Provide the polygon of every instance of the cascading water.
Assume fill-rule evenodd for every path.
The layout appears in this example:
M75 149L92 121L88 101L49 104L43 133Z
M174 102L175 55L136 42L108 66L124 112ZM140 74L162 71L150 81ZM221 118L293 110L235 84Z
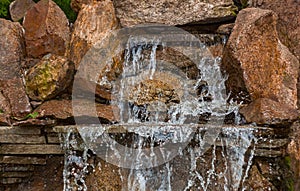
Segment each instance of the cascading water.
M119 129L126 128L124 133L107 133L112 126L99 126L84 125L77 129L84 143L80 144L82 151L77 151L72 144L73 133L64 134L66 154L64 176L64 191L87 190L84 180L88 173L92 173L95 168L101 168L88 163L89 152L99 156L106 161L119 167L121 171L128 169L126 175L119 174L122 184L122 191L148 191L157 190L161 191L216 190L236 191L246 189L244 185L252 161L256 140L251 129L240 129L232 126L227 128L223 127L225 116L231 113L237 113L238 105L228 100L224 83L227 78L222 76L219 65L221 58L211 56L206 46L201 42L195 52L194 42L182 47L172 47L177 51L189 56L199 70L198 79L190 79L186 73L178 66L163 60L158 59L158 52L164 55L168 46L162 39L158 38L139 36L130 36L126 44L124 61L121 76L111 84L114 97L110 104L119 106L120 122L116 125ZM101 78L105 81L99 83L107 83L107 78ZM205 124L199 127L199 123ZM129 133L131 138L127 139Z

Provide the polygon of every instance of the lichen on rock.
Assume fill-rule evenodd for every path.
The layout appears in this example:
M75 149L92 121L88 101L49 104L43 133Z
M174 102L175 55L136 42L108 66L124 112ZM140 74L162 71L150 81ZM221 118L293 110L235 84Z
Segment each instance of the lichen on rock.
M32 100L36 100L38 101L43 100L47 100L55 97L67 88L73 80L73 76L75 71L74 64L63 57L59 56L51 55L49 54L44 57L39 63L29 70L25 77L26 85L26 90L28 95Z

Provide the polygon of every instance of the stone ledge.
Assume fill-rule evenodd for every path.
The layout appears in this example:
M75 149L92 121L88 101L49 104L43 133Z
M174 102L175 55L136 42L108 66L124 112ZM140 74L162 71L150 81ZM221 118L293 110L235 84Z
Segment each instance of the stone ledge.
M2 147L0 154L5 155L17 155L51 155L56 154L60 155L65 153L64 152L60 146L61 145L51 145L47 144L39 145L18 144L4 144L0 147Z

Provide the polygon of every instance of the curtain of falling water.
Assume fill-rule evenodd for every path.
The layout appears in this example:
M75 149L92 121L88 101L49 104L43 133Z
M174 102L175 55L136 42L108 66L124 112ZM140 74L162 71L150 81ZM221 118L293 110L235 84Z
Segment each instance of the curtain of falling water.
M217 190L236 191L242 188L249 170L253 156L255 139L251 129L246 130L233 128L222 129L222 130L215 143L205 153L203 149L206 140L202 133L207 130L201 129L195 134L194 139L195 144L191 144L186 148L178 149L178 157L171 161L154 168L139 169L131 168L125 178L120 174L123 184L122 191L150 191L155 190L162 191L201 190L205 191L212 190ZM177 105L173 105L169 108L168 113L170 117L166 124L184 124L188 116L196 117L202 114L208 113L216 119L223 118L227 114L237 111L237 107L234 103L229 101L225 93L225 87L224 83L226 78L222 76L219 66L220 58L204 57L199 60L198 67L200 71L200 77L192 88L196 89L205 81L207 90L194 99L183 99ZM144 112L144 119L150 119L149 123L165 124L158 117L150 118L148 117L144 107L138 107L127 102L128 97L127 86L135 86L140 82L131 77L146 73L146 78L152 80L158 67L156 56L157 47L160 43L158 39L143 39L135 37L129 39L119 91L119 98L115 104L119 105L121 119L121 123L126 124L143 123L139 115ZM71 132L64 135L64 147L66 151L64 175L64 191L87 190L84 180L89 169L95 168L87 162L88 154L86 145L81 144L81 148L77 148L76 138L71 137L75 135ZM163 133L161 127L154 128L150 131L157 133L148 137L149 130L145 129L144 133L141 127L136 134L138 135L133 146L140 150L145 147L146 142L150 140L150 153L154 147L154 142L164 142L169 135ZM173 135L174 142L179 141L184 139L188 132L183 132ZM149 60L145 59L143 52L145 49L150 50ZM138 155L135 160L146 160L143 157ZM113 155L117 158L121 156L116 150ZM177 171L181 172L182 168L185 170L184 175L178 174ZM184 181L180 185L176 184L176 180L180 180ZM209 102L204 99L209 96L212 98ZM176 163L176 160L185 162ZM185 164L187 165L181 168L181 165ZM110 146L114 148L114 143ZM245 155L250 152L250 156ZM159 116L158 112L155 116ZM220 156L222 159L220 163Z

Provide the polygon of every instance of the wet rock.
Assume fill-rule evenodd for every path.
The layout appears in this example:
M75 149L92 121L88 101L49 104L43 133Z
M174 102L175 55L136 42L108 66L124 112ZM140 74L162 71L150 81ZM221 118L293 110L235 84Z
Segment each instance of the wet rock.
M38 112L39 116L38 115L39 118L50 117L57 119L62 119L62 120L74 117L73 110L73 105L77 105L76 104L75 100L72 106L72 100L52 100L45 102L36 109L35 112ZM118 108L114 106L101 104L96 103L95 105L98 117L108 121L114 122L119 120L119 118L117 115ZM87 100L80 100L80 102L76 101L82 106L87 106L82 109L81 113L84 113L85 116L93 116L91 108L89 106L93 105L94 104ZM80 116L74 116L76 117L82 117ZM115 110L116 112L113 111Z
M238 95L240 94L249 95L251 101L261 98L267 98L275 100L280 103L290 105L291 108L296 109L297 107L297 80L299 63L297 59L279 40L277 30L276 32L277 17L275 13L271 11L254 8L247 8L249 9L244 9L238 14L235 25L224 51L222 67L229 76L229 77L226 83L227 88L231 93L232 97L236 97L247 102L248 100Z
M28 95L31 99L39 101L40 100L47 100L53 98L57 96L67 88L73 80L73 76L75 71L74 64L66 59L65 57L53 55L49 54L49 55L44 56L42 60L28 71L25 77L26 83L26 90Z
M249 179L247 181L247 186L249 190L262 191L277 191L277 190L272 183L267 180L266 178L261 175L256 165L253 165L249 173Z
M180 1L176 0L162 1L151 0L147 1L123 0L115 0L114 3L116 8L117 16L120 20L122 26L125 27L133 26L138 24L153 23L158 23L170 25L181 25L189 23L201 23L218 22L226 20L232 16L233 4L232 0L221 0L206 2L200 1L202 2L196 1L184 0Z
M100 50L105 50L110 49L107 46L102 44L103 46L98 47L98 48L88 52L85 56L84 59L81 63L80 68L80 72L77 72L75 82L75 90L76 94L90 94L94 95L98 98L106 100L111 100L113 95L110 93L113 87L112 82L116 80L119 77L123 70L124 54L124 50L119 53L120 54L107 56L106 54L102 55ZM101 60L101 62L98 61Z
M245 118L248 123L252 123L253 122L259 125L271 124L272 125L279 125L284 124L291 123L297 119L299 115L298 111L293 108L290 106L270 99L264 98L259 98L248 105L240 109L240 112Z
M278 19L277 28L279 37L282 43L290 49L296 57L300 60L300 8L300 4L299 0L288 0L284 1L278 0L250 0L249 3L250 6L259 8L272 10L277 14L279 18Z
M121 169L117 167L98 158L96 158L94 162L95 168L95 172L87 176L86 183L89 191L94 189L97 190L106 190L115 191L122 190L122 183L121 179L120 174L115 172L121 171ZM110 181L113 180L115 181Z
M53 53L59 55L64 55L69 42L69 33L68 20L66 16L62 10L51 0L42 0L35 5L26 13L23 25L25 29L26 48L28 56L33 57L40 57L48 53Z
M17 22L13 22L0 18L0 37L1 35L0 42L0 61L1 73L0 77L2 78L7 77L11 77L15 76L15 73L19 71L18 65L21 60L25 55L24 42L23 30L22 26L18 23ZM8 75L5 74L6 71ZM15 65L10 65L13 64Z
M17 117L23 117L30 113L32 108L31 107L28 96L26 94L22 79L18 77L15 77L15 78L7 80L0 80L0 88L3 94L7 99L10 104L12 115L12 116Z
M74 62L77 70L79 65L82 58L91 47L99 41L103 39L109 32L111 30L118 28L118 22L115 13L113 4L110 0L106 0L101 2L98 2L92 5L86 5L79 13L76 21L74 25L74 30L72 34L70 46L69 58Z
M290 157L290 167L293 172L294 186L295 190L300 190L300 125L299 121L297 121L292 125L291 130L292 130L291 135L291 140L288 146L287 151Z
M14 21L18 21L22 19L25 15L28 10L33 6L35 5L35 2L32 0L15 0L10 4L9 8L11 19Z

